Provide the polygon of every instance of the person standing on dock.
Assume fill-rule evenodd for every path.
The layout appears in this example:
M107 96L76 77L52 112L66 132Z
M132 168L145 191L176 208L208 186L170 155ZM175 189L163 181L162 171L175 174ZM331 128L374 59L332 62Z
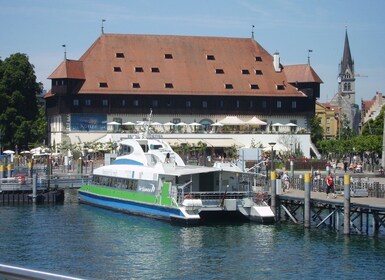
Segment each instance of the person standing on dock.
M329 174L326 178L326 183L327 187L326 190L327 198L329 198L329 193L332 193L333 194L333 198L336 198L336 196L334 188L334 180L333 175L334 174L330 173Z

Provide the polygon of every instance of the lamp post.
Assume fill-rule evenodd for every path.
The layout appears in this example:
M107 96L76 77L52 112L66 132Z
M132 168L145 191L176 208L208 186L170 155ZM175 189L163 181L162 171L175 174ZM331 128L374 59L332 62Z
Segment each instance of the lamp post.
M271 173L274 169L274 149L273 149L276 143L274 142L270 142L268 143L271 147Z

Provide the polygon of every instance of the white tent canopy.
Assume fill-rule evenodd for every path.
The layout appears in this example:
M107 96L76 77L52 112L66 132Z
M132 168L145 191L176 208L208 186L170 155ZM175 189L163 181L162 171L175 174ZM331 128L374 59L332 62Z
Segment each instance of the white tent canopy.
M134 125L135 123L128 121L123 123L121 124L123 125Z
M226 116L225 118L219 121L219 123L223 124L224 125L243 125L246 123L237 117L235 116Z
M267 123L261 120L255 116L254 117L247 121L245 123L249 125L267 125Z

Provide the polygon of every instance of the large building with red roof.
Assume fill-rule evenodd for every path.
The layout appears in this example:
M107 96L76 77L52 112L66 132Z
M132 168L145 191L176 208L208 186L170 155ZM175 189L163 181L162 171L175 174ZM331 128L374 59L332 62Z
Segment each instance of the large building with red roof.
M268 124L263 130L269 131L273 123L290 123L306 131L309 127L309 120L315 115L315 101L320 95L321 80L309 64L293 65L286 66L281 64L279 53L270 54L257 42L251 38L234 38L187 36L112 34L102 34L78 60L65 59L49 77L52 81L52 89L45 95L49 125L50 144L59 143L64 140L68 142L93 141L107 134L109 122L114 121L120 123L142 121L152 108L155 121L162 123L169 122L199 122L206 130L210 129L210 125L230 115L246 120L255 116Z

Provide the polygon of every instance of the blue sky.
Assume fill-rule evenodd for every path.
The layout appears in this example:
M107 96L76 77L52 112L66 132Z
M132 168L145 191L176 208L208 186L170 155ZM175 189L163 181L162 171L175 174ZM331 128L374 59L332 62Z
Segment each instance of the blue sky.
M311 65L325 83L321 85L321 102L329 101L337 91L337 82L338 66L342 57L345 29L347 27L356 73L366 77L356 77L356 103L360 104L361 99L367 100L372 98L377 91L384 93L385 83L385 21L383 13L385 9L385 0L373 0L365 2L361 0L267 0L132 0L12 0L0 0L0 57L4 59L17 52L26 53L35 67L37 79L44 83L45 89L50 89L50 82L47 78L63 60L64 52L62 45L66 44L67 58L78 59L100 35L102 20L104 18L104 33L149 34L236 37L246 38L251 36L252 25L254 25L254 38L271 54L279 50L282 65L307 63L308 49L314 50L310 55Z

